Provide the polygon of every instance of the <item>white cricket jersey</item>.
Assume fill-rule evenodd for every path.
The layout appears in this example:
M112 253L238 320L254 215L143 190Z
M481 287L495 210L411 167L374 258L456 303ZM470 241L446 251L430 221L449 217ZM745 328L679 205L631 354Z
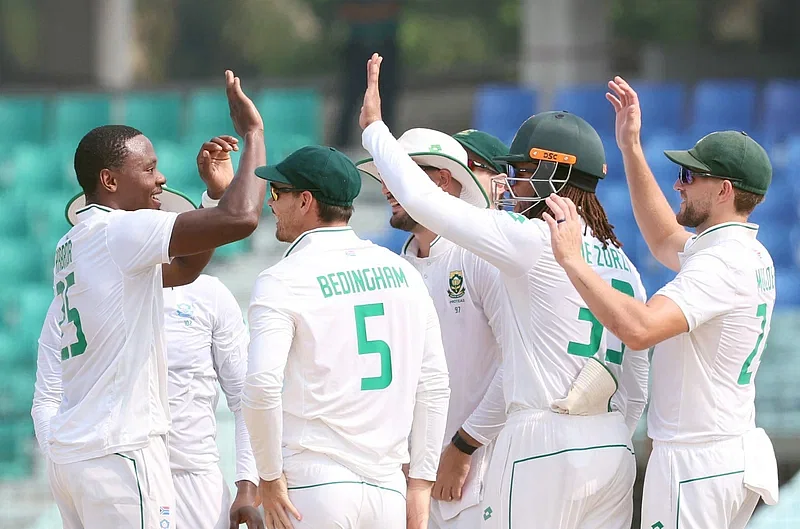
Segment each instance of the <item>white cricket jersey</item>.
M241 394L247 369L247 350L248 336L241 310L232 293L216 277L201 275L189 285L164 289L164 317L167 342L169 403L172 420L169 439L170 466L173 471L204 472L216 466L219 460L216 438L217 430L216 411L219 395L217 387L218 382L226 396L228 407L234 413L236 433L236 481L246 479L257 484L257 476L245 424L241 412Z
M655 441L704 442L740 435L755 428L755 377L770 328L776 293L773 261L764 246L756 240L758 227L754 224L725 223L714 226L687 240L684 250L679 256L681 267L677 277L655 294L670 298L679 306L688 323L689 331L669 339L656 346L653 357L652 399L648 414L648 434Z
M468 251L439 236L431 243L429 256L424 258L418 257L419 246L416 238L411 236L403 247L401 255L419 271L436 308L442 332L442 338L450 380L450 400L444 446L450 443L450 439L477 407L485 394L500 363L501 357L499 345L492 329L499 328L499 316L507 299L496 268Z
M601 360L619 380L624 356L630 353L596 321L552 254L549 229L544 221L527 219L511 212L479 209L449 195L436 186L406 154L382 122L374 122L363 132L363 145L374 158L384 183L412 218L432 231L479 256L498 268L510 299L511 311L501 317L502 377L506 410L510 413L524 408L549 409L554 400L565 396L587 359L593 356ZM583 239L584 258L609 281L614 280L615 287L644 301L645 294L637 272L622 250L610 247L604 250L601 243L586 229ZM625 399L618 396L611 407L625 406Z
M302 234L290 247L282 260L259 275L253 290L248 318L251 334L248 374L243 397L244 411L259 474L266 481L279 477L282 470L281 444L286 454L307 450L325 454L360 475L377 480L394 477L403 463L410 461L409 476L434 481L444 433L449 393L447 371L436 311L421 277L411 265L390 251L358 238L350 228L319 228Z
M62 464L104 456L115 452L136 450L147 446L150 436L166 434L169 428L166 363L163 324L162 263L168 263L171 233L177 214L154 210L122 211L91 204L78 212L78 222L57 244L54 271L54 292L63 305L60 320L63 400L50 425L50 453L54 462Z

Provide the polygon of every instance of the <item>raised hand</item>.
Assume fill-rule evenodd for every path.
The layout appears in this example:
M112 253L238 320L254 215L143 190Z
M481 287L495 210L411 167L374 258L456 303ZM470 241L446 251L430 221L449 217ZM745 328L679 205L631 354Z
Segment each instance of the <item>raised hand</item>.
M253 102L242 91L240 79L234 76L232 71L226 70L225 74L226 78L226 93L229 105L231 119L232 119L235 131L242 137L250 132L263 131L264 127L263 121L258 110Z
M196 159L199 173L207 188L209 197L213 199L221 198L234 176L234 170L230 154L233 151L238 151L238 139L232 136L223 135L215 137L203 144Z
M616 114L615 130L617 143L620 149L628 148L640 145L641 117L641 110L637 94L633 89L623 78L617 76L607 84L611 92L606 93L606 98L614 107Z
M542 214L550 229L552 252L558 264L565 268L572 262L584 260L581 253L582 239L582 228L575 204L568 198L562 197L552 193L545 201L552 212L552 215L546 212Z
M359 124L362 130L374 122L382 120L379 87L379 80L380 68L383 58L375 52L367 62L367 87L365 93L364 100L359 119Z

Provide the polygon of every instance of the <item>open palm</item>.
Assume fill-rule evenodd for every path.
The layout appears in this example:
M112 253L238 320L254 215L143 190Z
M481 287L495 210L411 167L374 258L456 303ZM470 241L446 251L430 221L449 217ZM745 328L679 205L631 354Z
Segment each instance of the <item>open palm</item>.
M608 83L610 92L606 94L606 98L612 105L616 113L615 133L617 143L620 149L631 147L640 143L641 120L641 110L637 94L623 78L617 76Z

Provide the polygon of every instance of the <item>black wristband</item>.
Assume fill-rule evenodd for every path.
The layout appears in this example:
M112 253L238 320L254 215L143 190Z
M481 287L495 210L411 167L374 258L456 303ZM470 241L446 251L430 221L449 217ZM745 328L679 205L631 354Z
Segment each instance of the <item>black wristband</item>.
M472 455L476 451L478 447L475 447L469 444L460 436L458 430L451 440L456 449L467 455Z

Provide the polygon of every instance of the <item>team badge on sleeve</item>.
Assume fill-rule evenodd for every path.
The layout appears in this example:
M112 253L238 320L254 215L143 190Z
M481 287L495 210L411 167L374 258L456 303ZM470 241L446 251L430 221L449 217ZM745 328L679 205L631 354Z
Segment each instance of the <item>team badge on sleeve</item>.
M449 287L447 292L449 297L455 299L463 297L465 293L464 278L462 270L455 270L450 272L449 277Z

